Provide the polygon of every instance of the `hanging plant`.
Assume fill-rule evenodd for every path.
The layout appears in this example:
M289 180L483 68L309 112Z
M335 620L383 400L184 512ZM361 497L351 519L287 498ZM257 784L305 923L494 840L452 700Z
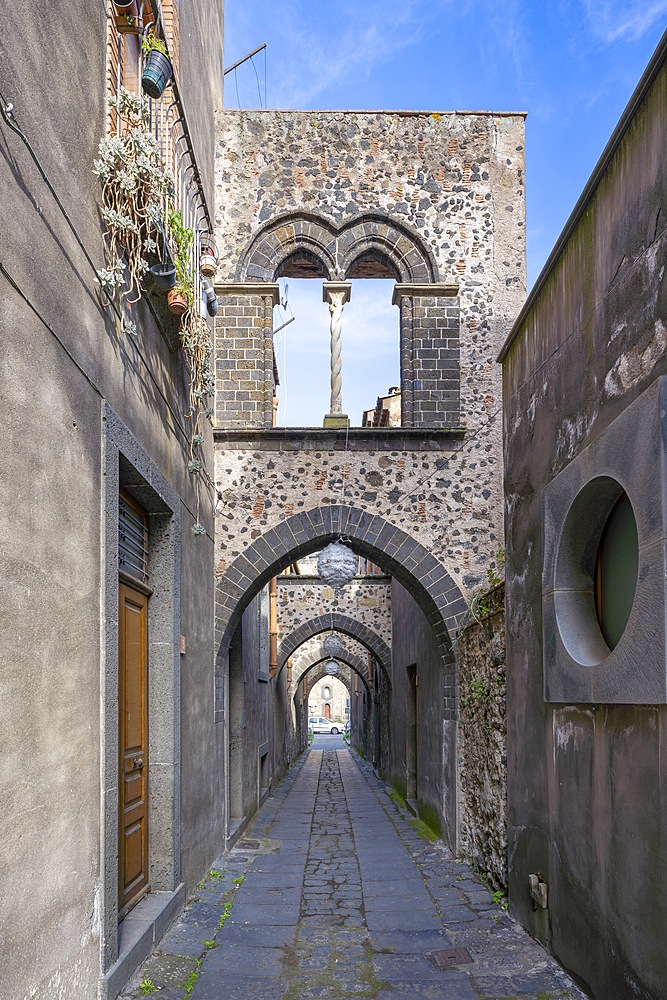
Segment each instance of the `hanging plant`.
M207 405L208 397L213 395L215 387L215 380L211 362L213 348L208 325L194 303L188 307L181 321L180 340L182 349L190 369L190 384L189 397L192 432L188 470L195 478L196 510L196 522L191 531L196 535L205 533L204 527L199 523L200 493L201 481L205 471L201 450L204 441L202 424L204 417L212 418L213 412Z
M154 99L159 99L162 95L173 74L173 67L168 55L165 42L153 31L142 38L142 50L144 54L144 63L142 75L142 88L147 95Z
M191 259L191 252L194 236L192 229L184 226L181 212L177 210L171 210L168 217L168 233L173 255L175 270L175 284L167 294L167 302L170 310L177 315L184 315L188 309L194 305L194 278Z
M174 196L173 183L162 162L156 139L149 133L146 103L142 98L121 87L118 96L108 98L110 106L116 110L119 120L119 135L101 139L98 157L93 166L102 186L102 215L108 232L107 267L98 273L99 280L112 294L118 291L124 296L135 294L134 302L140 297L142 279L149 267L146 257L157 250L157 241L165 201Z

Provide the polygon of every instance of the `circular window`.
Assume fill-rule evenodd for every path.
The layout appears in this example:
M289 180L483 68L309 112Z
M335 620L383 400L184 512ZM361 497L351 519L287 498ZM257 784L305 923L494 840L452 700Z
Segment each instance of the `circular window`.
M633 604L637 583L639 554L637 526L631 503L624 492L614 506L603 529L597 554L595 573L595 605L598 622L603 636L610 650L616 647L626 627Z
M634 600L638 576L639 551L637 525L631 503L622 486L611 477L598 477L587 484L575 497L565 519L559 541L555 568L554 607L560 636L571 657L583 666L593 666L602 662L617 645L628 623Z

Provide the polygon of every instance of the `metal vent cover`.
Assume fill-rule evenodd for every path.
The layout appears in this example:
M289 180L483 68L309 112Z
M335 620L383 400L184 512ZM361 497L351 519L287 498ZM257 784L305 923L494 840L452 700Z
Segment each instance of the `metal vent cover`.
M148 533L146 520L121 496L119 500L118 533L118 558L119 570L132 576L144 583L148 583Z

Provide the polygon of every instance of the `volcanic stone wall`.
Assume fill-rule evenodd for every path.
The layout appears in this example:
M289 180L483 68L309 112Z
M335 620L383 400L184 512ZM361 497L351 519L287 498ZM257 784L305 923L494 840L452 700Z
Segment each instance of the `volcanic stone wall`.
M275 279L282 273L332 280L360 277L394 277L398 281L393 301L400 308L403 423L415 426L476 426L499 404L500 382L494 359L522 302L525 288L524 127L523 115L490 113L243 111L224 110L218 113L216 192L218 245L225 247L217 289L223 306L216 324L217 358L216 419L219 427L272 426L266 403L267 358L272 335L259 294L276 295Z
M494 888L507 890L507 743L504 588L500 587L494 592L492 609L462 630L459 636L459 714L458 747L461 792L460 801L461 824L458 854L487 874Z
M298 577L280 577L278 583L278 626L280 635L285 635L307 622L315 620L332 612L352 618L382 637L387 644L391 644L391 610L390 581L386 579L363 580L355 579L335 594L333 589L318 579L305 579ZM347 637L342 640L347 644Z

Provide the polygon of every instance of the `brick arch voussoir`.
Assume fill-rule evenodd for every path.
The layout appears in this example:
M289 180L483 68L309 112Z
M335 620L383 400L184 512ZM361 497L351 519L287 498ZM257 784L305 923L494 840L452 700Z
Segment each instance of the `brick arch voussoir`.
M255 540L232 562L219 579L216 590L216 624L220 648L229 647L243 611L263 586L295 560L312 553L342 536L354 551L372 560L410 592L431 625L442 654L449 660L452 655L452 637L463 624L467 611L467 604L458 587L442 563L413 536L381 516L362 509L341 504L315 508L292 515Z
M370 250L378 251L388 258L398 273L401 282L426 284L436 282L438 278L437 264L417 234L403 224L384 216L367 215L347 224L341 231L337 241L339 269L343 277L347 275L355 261Z
M282 670L288 658L294 654L299 647L309 640L324 632L337 631L354 639L366 647L379 662L389 684L391 679L391 650L387 643L372 629L352 617L335 611L320 615L303 623L288 634L278 646L278 671Z
M336 230L329 222L316 216L303 214L284 216L273 220L256 234L242 256L237 269L237 280L242 282L247 280L272 282L282 264L301 250L306 250L321 262L330 280L338 276L336 261Z

